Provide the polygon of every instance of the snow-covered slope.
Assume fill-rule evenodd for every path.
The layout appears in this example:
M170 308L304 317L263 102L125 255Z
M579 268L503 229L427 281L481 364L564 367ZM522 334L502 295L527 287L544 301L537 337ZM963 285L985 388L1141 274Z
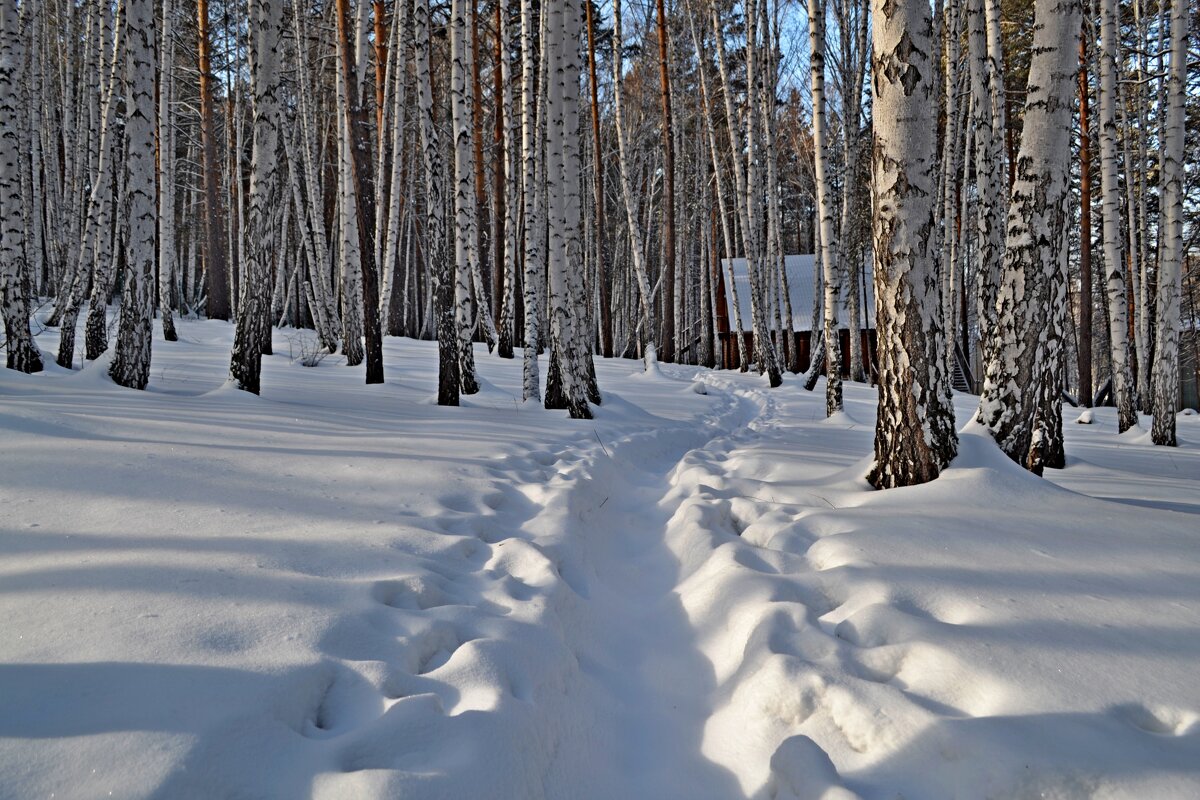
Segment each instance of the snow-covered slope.
M370 387L334 356L309 369L297 362L305 332L276 333L276 356L265 359L261 399L225 387L230 326L183 320L180 344L157 342L149 392L116 388L98 363L76 373L0 374L0 615L0 798L63 797L465 798L1010 797L1190 797L1200 795L1200 683L1195 677L1200 621L1200 433L1196 417L1180 417L1181 448L1170 453L1116 433L1106 409L1089 425L1068 425L1070 466L1050 484L1010 467L970 428L954 468L933 486L871 493L860 479L871 442L873 392L849 386L846 415L822 421L820 399L790 382L772 392L757 377L670 367L648 377L631 361L598 362L605 403L587 423L519 401L520 364L477 354L485 389L456 410L433 406L435 355L431 343L386 340L387 385Z

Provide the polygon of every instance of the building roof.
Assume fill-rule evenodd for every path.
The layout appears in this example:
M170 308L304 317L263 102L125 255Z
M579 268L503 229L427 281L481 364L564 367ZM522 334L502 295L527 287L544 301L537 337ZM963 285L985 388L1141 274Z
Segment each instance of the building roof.
M814 276L815 256L811 254L795 254L784 256L793 317L794 331L811 331L814 300ZM750 286L746 258L723 259L726 281L730 263L734 272L739 308L744 329L749 331L751 327ZM864 297L860 289L860 318L865 328L874 328L874 299L870 263L866 269L866 293ZM732 292L726 291L731 329L737 326L732 313ZM839 321L844 328L847 318L845 307L845 293L839 307Z

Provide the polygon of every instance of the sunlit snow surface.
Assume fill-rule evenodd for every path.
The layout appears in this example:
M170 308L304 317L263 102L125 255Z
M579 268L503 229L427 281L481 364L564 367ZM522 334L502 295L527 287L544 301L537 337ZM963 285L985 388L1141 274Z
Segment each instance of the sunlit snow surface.
M877 493L862 482L872 442L874 390L847 384L847 412L824 421L824 391L807 394L794 379L771 391L759 377L661 365L661 375L646 375L637 361L598 361L605 403L587 423L519 401L520 365L476 351L485 389L456 410L434 406L436 354L432 343L385 341L386 385L370 387L336 355L309 369L296 361L308 332L276 332L259 399L224 386L232 329L226 323L182 321L179 344L156 339L150 389L142 394L113 386L100 364L30 377L0 370L0 798L742 798L1197 798L1200 787L1200 416L1180 416L1180 449L1155 449L1137 432L1117 437L1113 409L1097 409L1089 426L1067 409L1068 469L1043 482L1005 462L985 437L968 424L956 464L934 485ZM38 341L52 358L58 334L46 330ZM975 398L957 398L963 428Z

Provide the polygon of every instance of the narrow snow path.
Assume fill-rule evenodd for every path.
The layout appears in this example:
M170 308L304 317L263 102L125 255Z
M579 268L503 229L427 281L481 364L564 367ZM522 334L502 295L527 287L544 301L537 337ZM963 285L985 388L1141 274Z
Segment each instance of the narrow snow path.
M702 755L702 735L715 685L712 666L699 649L695 633L676 592L682 567L667 543L668 525L676 508L671 477L680 461L692 450L747 423L754 407L730 393L703 424L639 435L603 447L603 453L578 471L567 508L576 512L570 534L561 544L588 573L573 599L561 611L569 647L579 659L580 673L570 692L570 704L589 718L585 736L564 741L546 781L548 797L677 797L725 799L739 795L733 774ZM537 521L541 530L568 522L551 517Z
M348 650L341 640L359 641L361 623L348 619L330 654L359 676L354 682L364 686L380 684L362 664L390 664L391 698L382 717L372 713L358 731L333 730L342 739L337 771L316 776L316 797L423 795L432 786L452 797L476 784L461 768L478 760L519 762L494 772L506 778L492 787L493 797L592 798L685 798L724 800L742 795L735 775L703 754L703 735L717 687L711 662L703 653L677 591L684 569L668 538L682 497L674 480L681 462L705 447L751 425L765 408L750 392L712 389L706 410L683 420L613 429L602 437L599 427L546 446L520 447L486 470L491 484L478 497L464 495L441 500L463 513L440 523L448 532L476 538L480 546L465 549L463 569L445 576L440 593L456 597L454 603L419 601L420 615L444 618L444 628L402 628L428 656L397 671L399 652ZM689 380L648 374L631 379L650 393L696 398ZM421 746L419 759L405 750L416 745L410 728L421 719L439 749ZM632 415L626 401L612 392L598 417ZM411 579L384 581L384 587L399 584L411 595Z

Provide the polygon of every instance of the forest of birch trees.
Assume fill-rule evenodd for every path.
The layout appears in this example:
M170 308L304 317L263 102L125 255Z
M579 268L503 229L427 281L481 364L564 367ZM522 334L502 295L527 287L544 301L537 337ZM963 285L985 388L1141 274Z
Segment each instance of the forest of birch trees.
M479 389L475 358L521 359L524 398L584 419L604 400L593 358L627 358L757 372L773 387L789 380L825 390L828 415L841 411L843 379L879 387L873 482L880 489L932 480L956 456L957 428L951 397L954 375L976 371L977 420L1010 458L1035 471L1063 465L1063 405L1115 404L1123 432L1149 413L1155 444L1174 445L1182 370L1195 370L1200 311L1200 173L1195 156L1200 107L1195 4L1185 0L303 0L0 0L0 256L7 367L32 374L51 361L69 370L103 358L115 383L140 390L150 381L153 347L171 347L179 317L228 321L234 328L229 380L256 394L275 330L298 338L311 365L336 352L353 368L344 379L384 383L383 336L437 340L438 403L452 406ZM815 253L810 358L802 364L785 254ZM41 352L34 338L57 329L57 351ZM749 284L735 282L731 259L744 259Z

